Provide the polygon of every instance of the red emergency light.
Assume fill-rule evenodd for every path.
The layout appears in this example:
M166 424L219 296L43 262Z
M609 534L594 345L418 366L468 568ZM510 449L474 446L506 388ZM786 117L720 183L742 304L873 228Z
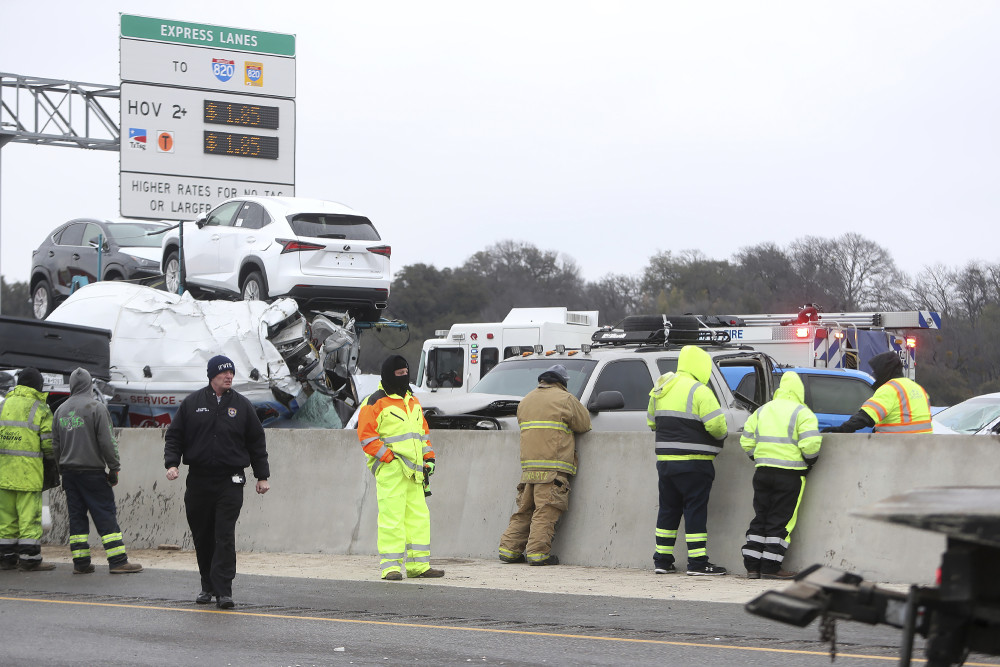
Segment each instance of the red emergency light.
M907 337L906 340L906 345L907 347L912 349L916 347L916 341L915 337Z
M810 334L810 329L807 327L800 327L796 329L796 338L808 338Z
M487 339L491 340L494 338L494 334L490 333L487 333Z

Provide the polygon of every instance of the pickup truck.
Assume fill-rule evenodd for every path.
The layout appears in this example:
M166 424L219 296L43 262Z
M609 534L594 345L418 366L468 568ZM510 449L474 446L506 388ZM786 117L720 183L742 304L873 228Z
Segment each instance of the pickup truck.
M5 316L0 316L0 392L0 401L16 380L16 371L31 366L42 372L49 405L53 411L70 395L68 377L78 366L87 369L94 381L93 395L96 399L106 404L116 427L127 425L128 405L108 401L110 391L105 383L110 377L110 346L111 332L105 329L48 321L41 321Z
M676 370L681 344L637 344L624 342L620 344L585 346L578 350L559 348L506 359L497 364L469 393L462 395L451 394L417 393L431 429L517 430L516 411L520 399L537 386L537 376L554 364L562 364L568 371L570 379L568 388L590 412L594 431L648 431L646 419L650 391L656 378L664 373ZM770 397L773 393L775 364L767 354L721 343L702 346L713 359L712 376L708 385L715 394L725 414L730 433L738 431L758 404L753 396ZM723 374L722 369L739 368L754 376L749 395L733 393Z

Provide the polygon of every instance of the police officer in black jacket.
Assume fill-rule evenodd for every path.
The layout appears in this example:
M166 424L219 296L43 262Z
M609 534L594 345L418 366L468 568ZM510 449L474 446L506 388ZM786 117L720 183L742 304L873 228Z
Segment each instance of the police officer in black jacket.
M195 547L201 580L201 592L195 600L200 604L209 604L215 596L219 609L233 608L232 584L236 571L235 528L243 503L243 489L246 482L245 467L251 466L255 477L257 494L265 494L269 489L269 469L264 430L250 401L231 389L236 367L230 358L220 355L209 360L207 371L210 385L191 394L183 400L166 433L165 440L165 462L167 480L176 480L179 475L178 467L182 461L189 466L185 499L186 512Z

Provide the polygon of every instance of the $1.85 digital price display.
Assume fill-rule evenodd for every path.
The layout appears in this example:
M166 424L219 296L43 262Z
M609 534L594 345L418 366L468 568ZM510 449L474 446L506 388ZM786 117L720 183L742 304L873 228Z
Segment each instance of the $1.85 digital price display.
M231 125L275 130L279 128L279 108L274 106L265 106L261 105L211 100L204 100L204 123Z
M211 131L204 131L204 153L209 154L238 156L277 160L279 155L278 137L270 137L246 134Z

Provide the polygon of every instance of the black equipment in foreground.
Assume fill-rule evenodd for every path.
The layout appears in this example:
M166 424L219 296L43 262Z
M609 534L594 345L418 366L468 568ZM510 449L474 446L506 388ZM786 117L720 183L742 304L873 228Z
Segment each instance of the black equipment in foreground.
M851 620L872 624L886 624L903 629L899 666L910 665L914 635L927 637L926 656L928 667L945 667L962 664L970 651L1000 656L1000 487L943 487L917 489L884 500L856 513L860 516L941 533L947 535L947 546L942 558L939 586L931 587L912 585L908 594L883 589L864 581L860 576L820 565L814 565L802 571L792 585L782 591L768 591L745 605L750 613L801 627L820 617L821 640L831 641L831 658L836 655L835 626L836 620Z

